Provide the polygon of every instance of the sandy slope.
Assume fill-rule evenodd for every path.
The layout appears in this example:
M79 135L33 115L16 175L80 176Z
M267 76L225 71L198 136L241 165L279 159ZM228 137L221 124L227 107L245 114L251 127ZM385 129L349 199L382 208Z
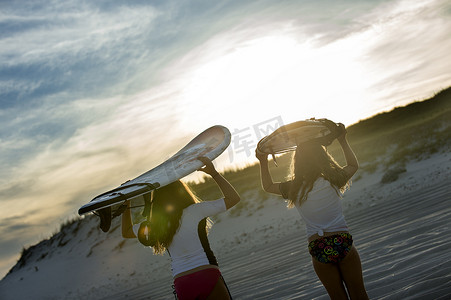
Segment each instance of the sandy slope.
M380 170L372 174L363 173L344 197L345 215L362 258L365 281L371 299L451 299L451 269L449 265L451 241L450 219L451 215L451 154L437 154L430 158L408 164L398 180L389 184L381 185L380 180L383 174ZM126 299L172 299L169 256L152 256L150 250L131 240L124 241L120 236L119 229L105 235L96 228L97 219L87 218L81 222L73 224L50 240L41 242L32 249L23 267L16 265L13 271L0 282L0 299ZM295 210L287 210L284 203L274 196L265 200L257 199L253 192L241 197L251 204L238 215L232 211L225 213L211 231L210 240L230 289L236 299L328 299L326 293L313 272L307 250L303 225ZM119 226L117 218L113 226Z

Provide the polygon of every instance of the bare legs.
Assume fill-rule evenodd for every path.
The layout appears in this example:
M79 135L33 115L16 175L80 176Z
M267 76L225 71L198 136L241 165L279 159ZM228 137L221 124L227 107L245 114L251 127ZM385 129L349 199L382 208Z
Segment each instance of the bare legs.
M219 277L217 282L215 286L210 294L207 299L208 300L228 300L230 299L228 291L224 281L223 281L222 277Z
M362 272L362 268L360 258L356 248L352 247L351 251L347 255L339 264L327 264L318 262L316 259L312 258L313 266L318 277L326 289L331 299L335 300L348 299L346 288L349 294L351 300L369 299L365 289Z

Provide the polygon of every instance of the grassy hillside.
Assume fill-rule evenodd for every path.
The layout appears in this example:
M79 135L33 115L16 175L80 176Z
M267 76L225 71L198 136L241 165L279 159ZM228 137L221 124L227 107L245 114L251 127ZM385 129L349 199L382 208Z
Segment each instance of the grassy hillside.
M367 172L372 172L381 167L388 172L402 172L406 162L413 159L420 159L428 156L438 151L451 151L451 87L440 92L430 99L413 103L403 107L398 107L390 111L379 114L348 127L348 140L356 154L361 165L360 174ZM259 165L251 165L243 169L226 171L224 175L235 187L240 194L257 189L262 200L267 199L267 194L260 189ZM200 198L211 199L219 196L218 190L212 180L208 178L203 184L188 183L194 191ZM282 181L289 173L289 167L291 159L291 154L286 154L276 159L280 167L276 167L270 161L271 173L275 181ZM331 154L337 159L339 163L344 164L344 160L339 143L335 142L327 148ZM359 175L353 180L358 180Z
M449 149L451 137L451 132L448 130L451 123L451 87L440 92L430 99L420 102L415 102L406 106L396 108L392 111L380 114L351 126L348 129L349 140L357 156L362 163L368 163L380 159L382 155L390 154L390 159L383 162L387 166L398 163L403 163L407 160L416 158L439 151L441 149Z

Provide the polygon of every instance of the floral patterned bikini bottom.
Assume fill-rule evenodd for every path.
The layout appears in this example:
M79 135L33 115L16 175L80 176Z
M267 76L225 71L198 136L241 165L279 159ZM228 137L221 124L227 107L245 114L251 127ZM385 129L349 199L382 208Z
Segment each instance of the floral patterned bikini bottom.
M318 261L322 263L338 263L343 260L352 248L353 239L351 234L347 233L338 234L322 237L314 240L309 243L308 246L310 254Z

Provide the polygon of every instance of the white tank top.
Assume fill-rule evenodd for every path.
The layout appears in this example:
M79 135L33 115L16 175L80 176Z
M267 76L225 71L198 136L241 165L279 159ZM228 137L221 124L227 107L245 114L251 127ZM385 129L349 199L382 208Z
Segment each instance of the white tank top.
M190 270L203 265L216 264L216 260L208 245L208 241L204 238L202 243L198 230L199 221L207 217L212 216L218 213L226 211L225 203L223 198L212 201L207 201L193 204L184 209L181 219L181 224L174 236L172 241L168 249L172 262L172 274L175 276L180 273ZM132 227L136 235L137 235L140 224L137 224Z
M324 232L348 231L348 227L345 220L342 209L341 199L335 190L328 181L321 177L316 180L312 189L308 194L307 199L300 205L298 200L296 203L296 207L306 225L307 238L317 233L318 235L323 236ZM288 199L289 182L281 184L280 189L283 197Z

